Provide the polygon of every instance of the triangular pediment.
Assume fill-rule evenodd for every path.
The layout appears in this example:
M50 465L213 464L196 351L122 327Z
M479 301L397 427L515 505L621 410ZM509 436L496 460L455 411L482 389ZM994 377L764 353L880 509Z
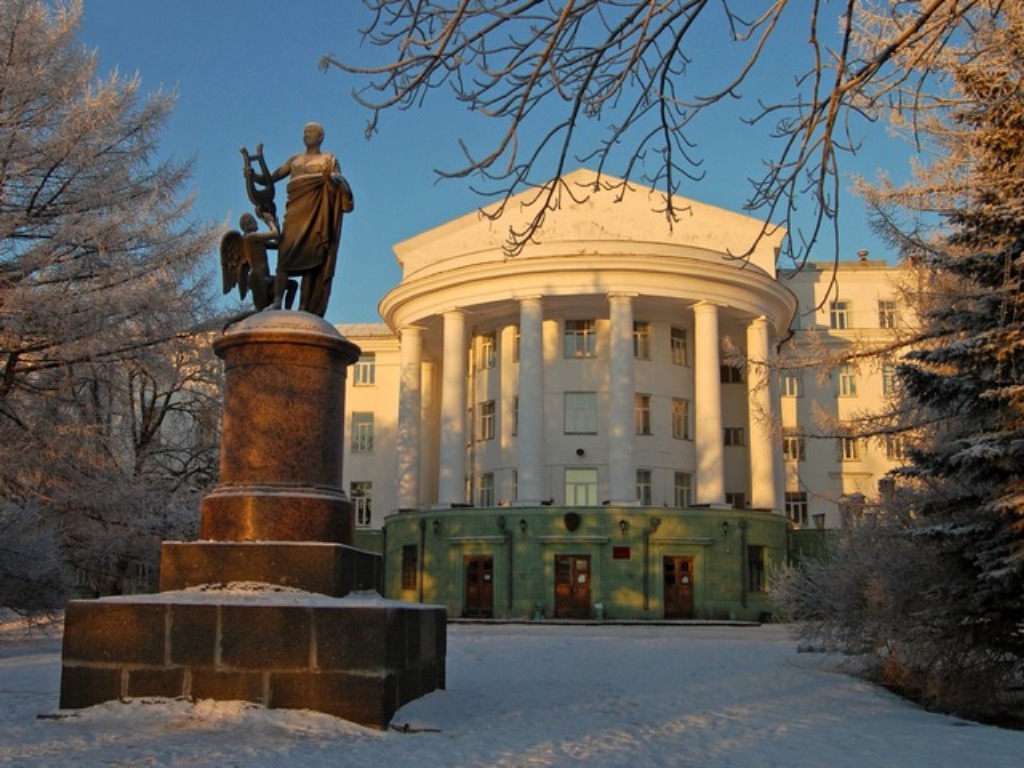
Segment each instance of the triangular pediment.
M597 184L595 172L581 168L563 177L556 189L556 208L547 212L542 227L515 257L519 259L575 253L674 252L684 248L690 256L702 253L715 260L749 254L749 262L774 276L777 249L785 233L780 227L767 227L758 219L679 196L674 196L675 221L667 219L663 194L651 188L632 183L623 191L621 180L603 174ZM464 215L394 246L405 276L459 265L510 258L507 249L510 231L521 231L544 200L536 187L511 197L497 219L484 214L498 211L495 205Z

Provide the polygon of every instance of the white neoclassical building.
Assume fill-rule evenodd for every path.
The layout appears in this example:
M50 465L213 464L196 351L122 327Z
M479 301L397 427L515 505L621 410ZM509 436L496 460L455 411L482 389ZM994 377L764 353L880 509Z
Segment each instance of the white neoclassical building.
M558 523L573 510L606 511L611 531L643 530L645 602L664 595L647 595L649 547L661 537L635 515L661 509L655 531L665 519L700 528L672 533L679 542L691 537L711 562L706 525L739 524L747 535L747 519L722 517L733 511L803 527L839 525L843 501L859 493L870 501L884 472L900 459L899 451L840 438L843 420L878 405L892 373L883 366L816 375L813 369L780 370L780 364L812 347L886 338L901 320L892 276L900 271L862 256L840 266L814 265L785 276L776 271L777 247L784 233L758 220L691 200L677 199L678 220L670 226L653 191L638 188L620 200L614 191L590 188L593 173L579 171L566 178L561 207L547 215L537 237L513 257L505 249L507 233L532 217L531 192L510 201L501 220L475 211L394 246L403 278L379 303L383 323L340 327L364 351L347 384L345 476L362 529L399 528L400 516L420 520L418 588L422 599L427 527L449 543L452 569L468 582L458 548L483 546L472 522L506 509L494 536L505 537L511 520L524 534L545 525L537 516L547 509ZM744 558L745 578L765 565L747 552ZM465 612L466 592L460 588L448 605ZM508 585L544 577L514 575L509 565ZM405 592L411 589L410 573L402 572ZM548 552L527 554L547 562ZM578 551L581 539L563 542Z

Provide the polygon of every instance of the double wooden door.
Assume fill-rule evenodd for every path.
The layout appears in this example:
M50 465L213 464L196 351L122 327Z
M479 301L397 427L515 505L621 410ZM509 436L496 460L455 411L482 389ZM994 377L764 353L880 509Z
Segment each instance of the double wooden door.
M577 555L557 554L555 558L555 618L566 619L591 619L591 563L589 555Z
M678 556L663 556L664 591L664 614L666 619L693 618L693 558Z

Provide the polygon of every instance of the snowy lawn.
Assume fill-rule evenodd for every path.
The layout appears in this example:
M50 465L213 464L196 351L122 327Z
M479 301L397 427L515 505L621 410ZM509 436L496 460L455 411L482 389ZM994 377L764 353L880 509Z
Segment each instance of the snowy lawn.
M841 671L839 657L798 652L785 627L530 625L454 625L449 628L448 687L403 707L392 724L408 731L376 732L317 713L267 710L241 703L152 700L108 704L75 712L58 712L60 628L26 637L11 630L0 635L0 765L37 766L430 766L789 766L868 767L1024 766L1024 732L1002 730L928 713Z

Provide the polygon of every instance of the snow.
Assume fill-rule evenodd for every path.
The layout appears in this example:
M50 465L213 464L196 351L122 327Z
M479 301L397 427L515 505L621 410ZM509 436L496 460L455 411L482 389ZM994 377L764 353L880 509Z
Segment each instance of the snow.
M823 653L800 653L785 627L518 624L457 624L449 627L448 686L401 708L388 732L368 729L318 713L266 709L238 702L139 700L110 703L79 711L57 711L60 670L60 624L25 631L7 623L0 632L0 765L27 766L379 766L631 766L804 766L855 767L1021 766L1024 753L1024 732L997 729L927 712L843 671L843 658Z

